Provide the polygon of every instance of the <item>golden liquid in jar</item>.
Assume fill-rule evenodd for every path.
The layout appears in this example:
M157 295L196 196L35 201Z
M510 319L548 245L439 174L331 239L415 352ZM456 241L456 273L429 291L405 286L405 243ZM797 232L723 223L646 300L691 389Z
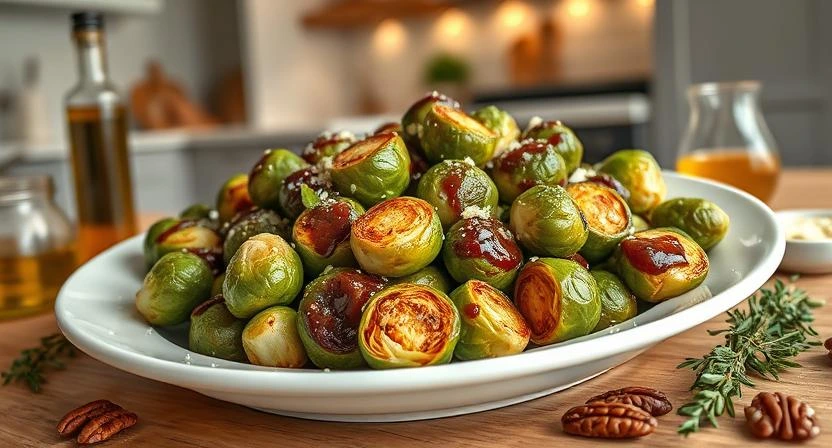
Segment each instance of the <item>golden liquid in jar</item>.
M73 271L75 267L75 250L71 246L54 250L31 256L0 257L0 319L8 319L21 317L51 310L60 287Z
M680 158L677 162L677 172L711 179L734 186L751 194L765 202L770 200L776 188L780 170L780 162L778 157L774 155L753 153L743 149L727 149L721 150L695 151Z

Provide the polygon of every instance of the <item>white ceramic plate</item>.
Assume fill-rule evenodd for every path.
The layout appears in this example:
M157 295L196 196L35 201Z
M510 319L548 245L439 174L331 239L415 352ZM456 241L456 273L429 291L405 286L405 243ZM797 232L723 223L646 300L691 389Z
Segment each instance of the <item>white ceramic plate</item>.
M669 197L690 196L706 198L720 205L731 217L731 228L724 241L711 252L711 271L702 287L656 306L632 320L593 335L507 357L420 368L380 371L332 371L276 369L225 361L188 352L185 328L159 329L149 327L134 309L134 293L139 289L144 272L140 236L109 249L79 269L62 288L55 307L60 328L73 343L96 359L137 375L195 390L209 396L274 413L313 419L344 421L402 421L449 416L491 409L540 397L580 383L632 358L653 345L724 312L754 292L774 273L784 253L784 237L771 210L749 195L729 187L666 172Z

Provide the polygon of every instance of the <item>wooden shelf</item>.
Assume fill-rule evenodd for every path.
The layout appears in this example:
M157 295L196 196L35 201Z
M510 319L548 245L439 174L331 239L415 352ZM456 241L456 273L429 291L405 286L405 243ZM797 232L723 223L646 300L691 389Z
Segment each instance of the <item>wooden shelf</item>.
M445 11L453 6L453 2L442 0L341 0L328 4L305 15L302 22L308 28L316 28L345 29L376 24L384 19L393 18L400 19L435 15Z

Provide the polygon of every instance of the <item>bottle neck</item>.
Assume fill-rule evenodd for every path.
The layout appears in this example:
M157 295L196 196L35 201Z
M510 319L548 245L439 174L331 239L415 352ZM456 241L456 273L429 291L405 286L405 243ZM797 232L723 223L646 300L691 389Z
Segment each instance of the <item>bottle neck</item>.
M100 31L77 31L74 36L76 44L78 57L79 79L81 84L102 84L106 82L108 77L103 35Z

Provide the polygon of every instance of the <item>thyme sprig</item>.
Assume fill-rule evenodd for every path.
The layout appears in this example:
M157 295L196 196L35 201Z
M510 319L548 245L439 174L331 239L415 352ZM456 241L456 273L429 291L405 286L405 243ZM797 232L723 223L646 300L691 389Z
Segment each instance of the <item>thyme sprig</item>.
M40 346L23 350L18 358L14 360L8 370L2 373L3 385L7 385L13 382L24 382L32 392L39 393L46 382L45 373L48 369L57 370L65 368L65 358L75 357L76 351L74 346L59 332L54 334L41 338Z
M724 334L725 342L715 347L702 358L688 358L676 368L689 368L696 372L696 378L690 390L697 390L692 401L679 408L678 414L690 417L678 427L678 432L686 436L700 430L702 423L706 422L717 428L717 418L727 412L732 418L735 414L734 399L742 396L742 386L755 387L750 375L755 375L761 378L779 380L779 373L789 368L801 366L792 359L802 352L821 343L815 338L817 332L810 326L814 319L812 310L823 304L809 298L804 290L796 288L793 284L794 277L788 285L778 279L772 289L762 288L747 300L747 310L737 309L727 312L729 328L709 332L710 336Z

